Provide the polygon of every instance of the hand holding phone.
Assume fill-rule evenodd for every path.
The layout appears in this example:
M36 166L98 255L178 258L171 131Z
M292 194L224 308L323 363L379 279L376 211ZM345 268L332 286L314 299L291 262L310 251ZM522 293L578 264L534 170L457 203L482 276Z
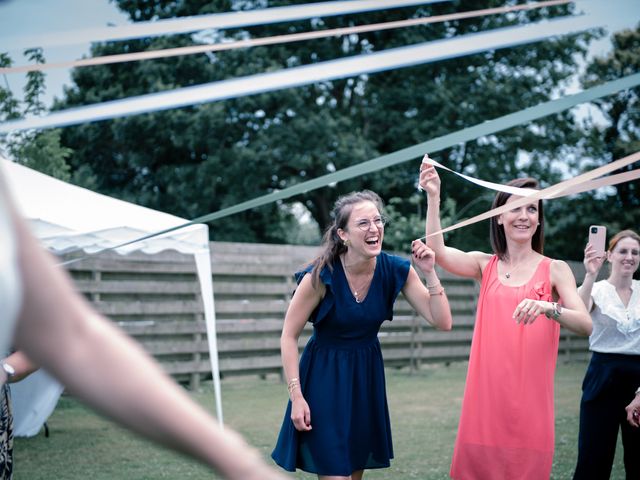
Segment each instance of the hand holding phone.
M596 252L599 257L605 256L606 246L606 227L598 225L591 225L589 228L589 234L588 241Z

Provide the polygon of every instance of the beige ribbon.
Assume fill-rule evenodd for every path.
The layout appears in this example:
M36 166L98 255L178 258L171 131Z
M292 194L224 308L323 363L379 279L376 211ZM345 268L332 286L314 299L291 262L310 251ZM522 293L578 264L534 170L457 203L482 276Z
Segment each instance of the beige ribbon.
M545 189L537 191L531 194L466 220L462 221L421 238L422 239L455 230L501 214L507 211L530 203L535 200L544 199L558 198L605 186L610 186L640 178L640 169L635 169L631 171L603 178L597 178L606 174L632 164L640 160L640 151L628 156L567 180L558 183Z
M286 43L323 38L406 27L492 15L524 10L530 10L571 3L574 0L550 0L535 3L462 12L451 14L389 22L301 33L235 41L206 45L202 45L105 56L63 62L49 63L0 68L0 74L20 73L58 68L70 68L110 64L196 54L200 53L221 51L233 49Z

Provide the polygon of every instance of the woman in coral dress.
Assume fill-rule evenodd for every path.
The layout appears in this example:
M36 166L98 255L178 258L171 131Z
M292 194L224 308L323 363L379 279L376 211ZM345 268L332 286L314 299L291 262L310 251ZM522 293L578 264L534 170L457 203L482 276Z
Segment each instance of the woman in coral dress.
M465 252L445 246L442 234L428 237L428 243L435 252L438 264L453 274L473 278L481 282L481 287L459 427L450 474L455 480L535 480L548 479L551 472L554 448L554 376L561 325L583 336L591 333L591 320L577 292L574 276L566 263L542 255L544 222L542 201L534 200L529 203L511 209L491 219L490 236L493 253ZM433 166L422 163L419 183L428 194L427 234L441 230L439 214L440 179ZM492 209L522 198L501 192L495 196ZM529 177L512 181L509 185L528 189L537 188L537 182Z

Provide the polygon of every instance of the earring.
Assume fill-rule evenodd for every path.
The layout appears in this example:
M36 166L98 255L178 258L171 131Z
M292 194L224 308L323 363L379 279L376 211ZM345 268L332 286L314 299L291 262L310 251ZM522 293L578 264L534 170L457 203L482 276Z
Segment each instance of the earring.
M345 247L349 247L351 243L349 239L347 239L343 241L343 244Z

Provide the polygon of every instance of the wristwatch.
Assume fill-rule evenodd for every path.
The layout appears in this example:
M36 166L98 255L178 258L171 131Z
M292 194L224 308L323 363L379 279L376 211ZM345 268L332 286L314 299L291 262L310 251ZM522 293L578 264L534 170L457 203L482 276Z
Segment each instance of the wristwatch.
M6 375L7 379L7 381L9 381L14 377L16 373L14 367L9 364L5 362L1 362L0 365L4 371Z
M545 313L544 313L547 318L551 318L555 320L558 320L562 312L562 306L560 305L556 302L551 303L552 307L552 311L545 311Z

